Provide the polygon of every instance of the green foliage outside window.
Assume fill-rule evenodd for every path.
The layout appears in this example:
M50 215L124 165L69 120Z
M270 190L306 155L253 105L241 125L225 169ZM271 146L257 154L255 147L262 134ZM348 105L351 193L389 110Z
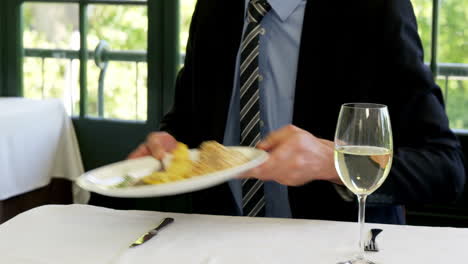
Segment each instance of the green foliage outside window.
M101 39L105 41L109 44L109 50L123 51L134 50L145 52L147 49L147 34L148 30L147 13L147 8L143 6L90 5L88 8L89 24L89 28L87 37L88 49L95 49ZM122 62L110 61L107 70L105 77L104 90L104 117L107 118L133 120L146 120L147 114L147 63ZM87 108L88 114L94 116L98 116L98 83L100 70L92 59L88 64L88 76L87 85L88 89Z
M468 0L440 0L439 23L438 46L437 48L438 56L437 63L453 63L468 64ZM444 93L446 104L446 108L449 118L451 128L458 129L468 129L468 76L460 77L447 77L438 75L436 81ZM430 60L431 33L432 27L432 1L426 0L412 0L417 18L418 22L419 33L422 39L426 63Z

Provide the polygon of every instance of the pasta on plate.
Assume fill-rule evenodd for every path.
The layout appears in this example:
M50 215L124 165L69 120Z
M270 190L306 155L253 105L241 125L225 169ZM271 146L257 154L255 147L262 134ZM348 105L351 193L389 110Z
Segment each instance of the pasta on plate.
M245 155L238 151L227 148L215 141L206 141L201 144L198 150L198 159L193 161L190 157L190 151L185 144L178 142L175 150L173 151L170 163L164 171L157 171L141 179L143 184L159 184L171 182L207 174L241 165L245 163L249 160Z

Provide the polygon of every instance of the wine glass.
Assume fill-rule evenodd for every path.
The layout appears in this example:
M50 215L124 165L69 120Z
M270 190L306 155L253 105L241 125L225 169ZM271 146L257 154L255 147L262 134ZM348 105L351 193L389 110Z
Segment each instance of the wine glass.
M364 242L365 204L367 196L379 188L386 178L390 170L393 156L393 143L391 126L387 106L379 104L365 103L350 103L342 105L339 116L335 137L335 147L334 156L335 166L340 178L346 187L352 192L357 195L357 199L359 203L359 223L360 229L359 238L359 254L354 259L342 262L348 264L370 264L374 262L364 259Z

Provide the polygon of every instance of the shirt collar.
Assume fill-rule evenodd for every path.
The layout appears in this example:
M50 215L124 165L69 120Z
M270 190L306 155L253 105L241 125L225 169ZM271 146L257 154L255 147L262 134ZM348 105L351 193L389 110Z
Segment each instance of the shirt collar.
M283 22L287 20L287 19L299 5L303 0L268 0L268 1L272 8L275 12L280 18Z

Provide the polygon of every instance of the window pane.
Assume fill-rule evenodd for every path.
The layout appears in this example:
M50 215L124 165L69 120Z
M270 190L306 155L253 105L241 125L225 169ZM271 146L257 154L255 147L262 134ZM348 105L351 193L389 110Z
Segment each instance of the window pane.
M180 50L182 62L183 64L183 59L185 54L187 41L188 39L190 23L191 21L196 2L196 0L180 0L181 15L180 24L180 37L179 35L180 43Z
M61 99L69 115L79 115L79 98L80 98L78 73L79 65L79 61L70 59L58 59L42 58L26 57L23 62L24 90L24 97L37 99L50 98L56 98Z
M468 8L460 8L463 7L468 7L468 0L441 0L440 6L439 25L438 54L438 82L444 93L447 111L449 117L451 129L468 129L468 34L467 30L468 20Z
M467 29L468 25L468 0L441 0L440 7L438 51L438 62L455 63L463 63L468 64L468 33Z
M95 5L90 5L88 9L88 19L89 27L87 39L88 48L95 48L101 39L108 42L112 50L147 50L147 32L148 27L147 8L146 6L135 6Z
M94 62L88 61L88 83L87 81L88 92L87 111L90 116L107 118L111 119L132 120L146 121L147 117L147 63L123 62L111 61L108 64L103 85L103 115L100 116L98 110L99 105L98 100L99 76L101 72Z
M87 112L89 116L128 120L146 120L147 114L147 62L141 62L141 57L131 54L145 54L147 49L147 41L148 23L146 6L90 5L88 11L89 30L88 31L87 42L89 50L95 50L100 41L105 41L108 46L105 57L109 59L103 85L103 116L99 112L98 88L101 69L91 59L88 63L88 89Z
M44 3L25 3L22 8L24 25L23 40L23 44L25 49L25 56L23 66L23 70L24 96L31 98L61 98L69 114L75 115L79 115L79 94L78 83L79 63L71 52L58 52L53 49L73 50L79 50L80 36L78 26L78 6L74 4ZM28 49L35 49L33 53Z
M25 48L37 48L62 49L68 49L79 50L79 19L78 6L74 4L42 3L27 3L23 5L23 14L24 26L23 43Z
M448 114L449 118L450 126L453 129L468 129L468 78L464 77L465 78L442 76L438 76L437 82L442 89L443 90L446 103L446 110Z
M417 20L418 26L418 32L420 36L422 42L424 53L424 62L430 62L431 47L430 49L431 41L432 17L432 0L411 0Z

